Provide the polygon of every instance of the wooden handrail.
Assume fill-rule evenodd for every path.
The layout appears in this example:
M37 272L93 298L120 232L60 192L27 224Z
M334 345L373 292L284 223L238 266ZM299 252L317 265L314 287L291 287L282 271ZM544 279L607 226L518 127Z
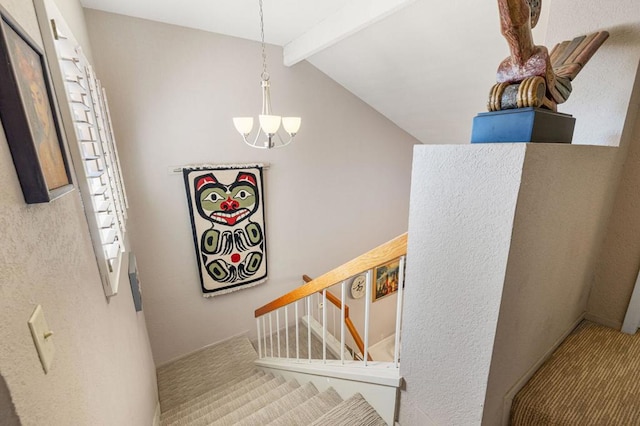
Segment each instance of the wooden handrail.
M407 232L392 240L381 245L334 269L280 297L255 310L255 316L256 318L302 299L314 293L319 292L349 278L406 254L407 244Z
M344 307L345 315L345 324L351 335L356 345L364 357L364 343L357 330L354 325L349 316L349 307L345 303ZM342 309L342 304L341 300L331 293L327 291L326 294L327 300L339 309ZM303 279L307 284L313 280L308 276L303 274ZM367 357L368 361L372 361L372 356L368 352Z

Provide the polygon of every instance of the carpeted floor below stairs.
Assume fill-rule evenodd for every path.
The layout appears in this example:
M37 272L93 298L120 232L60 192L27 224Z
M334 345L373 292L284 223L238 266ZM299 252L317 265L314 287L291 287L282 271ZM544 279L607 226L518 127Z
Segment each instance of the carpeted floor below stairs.
M627 335L610 328L584 321L562 344L519 392L513 402L511 414L511 426L543 426L547 425L580 426L602 425L613 426L633 426L640 425L640 332L633 335Z
M377 426L387 424L359 393L344 400L331 388L319 392L312 383L300 384L294 380L288 381L279 376L259 370L253 365L258 356L247 338L234 338L225 342L207 348L158 368L157 372L162 425L273 425L292 426L296 425L333 426Z

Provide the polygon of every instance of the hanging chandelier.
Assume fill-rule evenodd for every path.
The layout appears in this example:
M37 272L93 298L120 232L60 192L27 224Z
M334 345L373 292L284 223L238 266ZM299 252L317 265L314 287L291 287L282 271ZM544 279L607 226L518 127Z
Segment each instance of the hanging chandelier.
M264 38L264 24L262 0L259 0L261 39L263 69L261 75L262 101L262 109L259 117L259 128L252 142L249 137L253 129L254 121L254 117L234 117L233 122L236 129L242 136L245 143L251 147L265 149L277 148L289 145L296 135L301 125L301 117L283 117L272 114L270 92L270 77L267 71L266 54ZM283 139L279 132L281 124L288 136ZM258 142L262 133L266 139L260 142Z

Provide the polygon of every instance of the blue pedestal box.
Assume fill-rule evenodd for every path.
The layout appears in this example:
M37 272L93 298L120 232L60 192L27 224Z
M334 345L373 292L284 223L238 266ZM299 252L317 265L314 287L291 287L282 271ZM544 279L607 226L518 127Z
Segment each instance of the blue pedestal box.
M571 143L575 123L575 119L571 115L549 111L545 109L529 107L483 113L479 113L473 120L471 143L499 143L522 142L560 143Z

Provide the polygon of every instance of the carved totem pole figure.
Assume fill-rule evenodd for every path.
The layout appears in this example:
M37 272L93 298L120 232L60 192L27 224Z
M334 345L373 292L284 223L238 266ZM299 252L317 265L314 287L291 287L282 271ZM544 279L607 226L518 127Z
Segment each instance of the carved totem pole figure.
M572 92L571 82L602 44L609 36L608 32L604 31L594 33L557 44L549 55L547 47L534 45L531 29L537 24L541 8L541 0L498 0L502 34L507 40L511 55L500 64L497 73L497 83L491 89L488 104L489 111L528 107L543 107L556 112L557 105L566 101Z

